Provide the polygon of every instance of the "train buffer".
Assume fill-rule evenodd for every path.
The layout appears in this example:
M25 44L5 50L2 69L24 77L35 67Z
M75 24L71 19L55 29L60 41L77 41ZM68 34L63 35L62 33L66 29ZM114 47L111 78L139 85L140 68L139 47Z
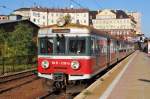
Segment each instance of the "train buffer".
M74 98L75 99L150 99L150 57L145 53L139 51L135 51L135 52L117 65L111 70L103 76L100 78L90 86L79 94L79 95Z

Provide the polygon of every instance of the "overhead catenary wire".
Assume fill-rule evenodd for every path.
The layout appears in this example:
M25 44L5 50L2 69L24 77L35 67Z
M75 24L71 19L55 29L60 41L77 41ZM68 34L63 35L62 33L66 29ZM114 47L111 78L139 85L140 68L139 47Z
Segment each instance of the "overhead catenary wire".
M100 0L95 0L95 3L98 8L102 7L101 6L99 3Z
M84 8L86 7L83 6L79 3L74 0L69 0L72 2L79 6L79 7Z

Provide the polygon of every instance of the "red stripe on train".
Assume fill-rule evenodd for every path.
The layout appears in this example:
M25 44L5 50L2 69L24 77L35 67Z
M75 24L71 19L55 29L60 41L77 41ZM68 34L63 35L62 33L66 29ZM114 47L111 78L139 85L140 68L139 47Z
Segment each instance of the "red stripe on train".
M73 70L71 67L71 62L75 60L73 59L58 59L42 58L38 58L38 72L43 73L48 73L46 74L51 73L62 72L68 74L91 74L92 72L92 67L91 67L93 63L92 59L74 59L79 62L80 66L81 67L77 70ZM43 60L47 60L49 62L49 66L51 66L47 69L43 69L41 65L41 64Z

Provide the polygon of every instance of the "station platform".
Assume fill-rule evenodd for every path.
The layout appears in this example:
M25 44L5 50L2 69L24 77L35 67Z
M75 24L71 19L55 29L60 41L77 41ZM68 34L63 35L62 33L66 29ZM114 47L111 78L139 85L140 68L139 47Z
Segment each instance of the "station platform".
M135 51L134 53L125 59L117 65L111 70L103 76L82 92L77 96L73 99L150 99L150 57L145 53L139 51Z

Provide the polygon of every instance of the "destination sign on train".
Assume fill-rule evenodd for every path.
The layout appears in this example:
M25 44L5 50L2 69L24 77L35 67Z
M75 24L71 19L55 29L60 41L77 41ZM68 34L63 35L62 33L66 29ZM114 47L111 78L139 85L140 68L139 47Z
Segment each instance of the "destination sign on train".
M70 33L70 29L52 29L52 33Z

